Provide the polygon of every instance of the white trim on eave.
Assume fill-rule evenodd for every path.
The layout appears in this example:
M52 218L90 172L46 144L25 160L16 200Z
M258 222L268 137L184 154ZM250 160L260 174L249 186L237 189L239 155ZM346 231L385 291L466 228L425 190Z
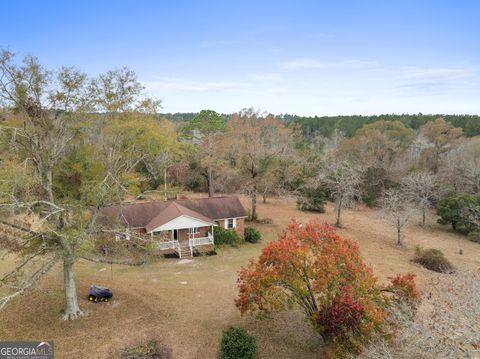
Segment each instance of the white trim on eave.
M248 218L248 216L242 216L238 217L228 217L215 219L213 220L217 221L223 220L231 218L239 219Z
M210 222L205 221L188 215L183 214L183 215L178 216L167 222L147 232L149 234L153 232L157 232L178 229L184 229L196 227L203 227L216 226L216 223Z

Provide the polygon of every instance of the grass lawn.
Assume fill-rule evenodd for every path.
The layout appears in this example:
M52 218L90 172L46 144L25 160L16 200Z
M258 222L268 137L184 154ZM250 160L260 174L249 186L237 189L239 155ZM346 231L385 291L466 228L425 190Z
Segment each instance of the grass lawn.
M190 261L164 259L139 267L115 266L79 261L76 266L78 292L82 308L88 315L74 322L62 322L59 318L63 306L62 275L61 266L56 267L34 290L10 303L0 314L0 340L55 340L57 358L101 358L108 357L131 342L154 337L173 348L175 358L216 358L222 330L228 325L235 324L243 326L258 338L259 358L318 358L321 348L317 337L297 312L278 314L267 320L259 321L249 317L241 317L233 302L237 294L236 279L239 268L247 263L249 258L257 256L266 241L274 239L292 218L303 220L316 219L333 223L333 207L329 205L325 214L304 213L295 210L295 200L273 199L266 204L259 204L259 216L273 219L273 224L258 225L265 239L257 244L246 244L236 248L223 248L217 256L195 258ZM376 211L362 207L344 212L344 227L339 231L342 235L358 241L363 255L381 281L398 272L413 272L417 274L420 287L425 289L434 274L411 262L416 244L441 249L455 266L476 269L480 268L480 246L436 223L433 217L425 228L413 225L405 231L405 246L399 249L395 244L395 229L380 219ZM114 301L103 304L89 303L86 298L91 283L108 286L114 291ZM8 256L0 265L0 273L13 261ZM242 198L247 207L248 199Z

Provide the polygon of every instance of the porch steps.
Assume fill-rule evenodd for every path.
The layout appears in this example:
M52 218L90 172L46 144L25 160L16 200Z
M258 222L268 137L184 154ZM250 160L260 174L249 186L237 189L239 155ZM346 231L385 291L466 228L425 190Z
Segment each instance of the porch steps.
M189 246L181 246L180 248L181 256L179 257L183 258L187 258L192 257L191 253L190 248Z

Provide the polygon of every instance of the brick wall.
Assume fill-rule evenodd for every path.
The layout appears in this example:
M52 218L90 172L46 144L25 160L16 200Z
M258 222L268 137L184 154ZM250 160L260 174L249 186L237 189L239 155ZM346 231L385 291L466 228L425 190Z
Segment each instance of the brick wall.
M195 235L196 238L205 237L209 236L208 235L208 233L211 229L211 227L209 226L207 227L199 227L199 233ZM189 234L188 236L189 230L187 229L182 229L178 231L179 233L179 240L181 241L188 240L189 238Z
M245 220L244 218L237 218L236 221L236 231L239 236L243 239L244 238L244 234Z
M235 230L239 236L239 237L243 239L244 237L245 218L236 218L236 226ZM225 225L226 220L221 220L217 222L219 222L219 226L220 226L225 229L226 228Z

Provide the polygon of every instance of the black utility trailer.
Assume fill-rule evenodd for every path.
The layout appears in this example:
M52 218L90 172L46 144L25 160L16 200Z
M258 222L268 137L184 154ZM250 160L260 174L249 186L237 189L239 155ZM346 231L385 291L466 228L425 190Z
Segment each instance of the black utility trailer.
M95 285L91 285L90 288L88 297L89 301L98 302L107 302L111 299L113 295L112 292L109 288L104 287Z

